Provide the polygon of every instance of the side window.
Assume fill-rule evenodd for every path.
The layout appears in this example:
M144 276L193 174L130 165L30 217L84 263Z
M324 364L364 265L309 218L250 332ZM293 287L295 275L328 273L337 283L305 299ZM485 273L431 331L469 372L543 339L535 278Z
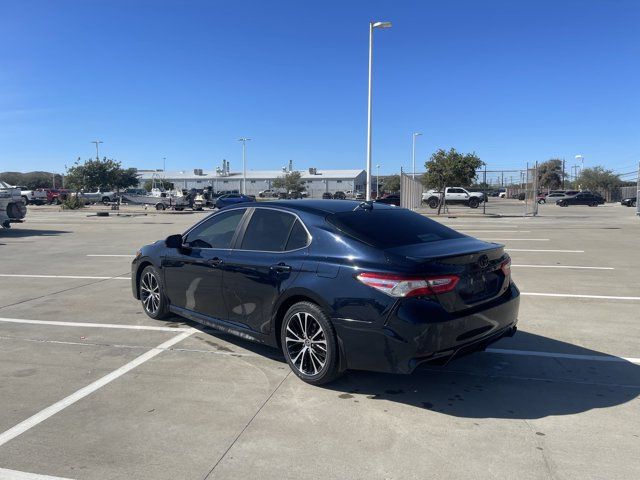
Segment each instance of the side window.
M187 234L186 243L190 246L196 248L216 248L227 249L231 247L231 243L237 227L247 209L237 209L221 213L204 222Z
M275 210L261 208L257 208L253 214L246 229L242 243L240 248L244 250L271 251L277 252L278 251L284 251L296 218L294 215L288 213Z
M299 220L296 219L288 239L285 249L286 251L302 248L306 246L309 240L307 232Z

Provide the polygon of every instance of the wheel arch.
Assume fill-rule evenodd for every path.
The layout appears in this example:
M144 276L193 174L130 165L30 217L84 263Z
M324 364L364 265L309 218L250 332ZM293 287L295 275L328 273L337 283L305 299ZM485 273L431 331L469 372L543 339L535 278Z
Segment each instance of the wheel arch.
M140 291L140 281L143 270L148 266L153 266L153 263L147 259L143 259L140 263L136 271L135 280L135 298L139 300L140 296L139 289Z

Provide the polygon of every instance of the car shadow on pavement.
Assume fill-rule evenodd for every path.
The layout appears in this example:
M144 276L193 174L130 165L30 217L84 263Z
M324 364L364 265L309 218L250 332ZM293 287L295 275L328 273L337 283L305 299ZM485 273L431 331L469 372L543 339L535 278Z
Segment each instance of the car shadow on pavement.
M15 238L19 238L39 236L55 236L72 233L69 231L41 229L10 228L12 229L6 229L0 230L0 240L4 239Z
M623 359L575 345L520 331L515 337L492 345L493 350L503 349L601 357L597 360L524 355L496 351L478 352L453 361L445 367L423 365L410 375L383 374L351 370L344 376L326 387L336 391L341 399L354 401L362 396L373 401L384 400L401 403L456 417L530 419L579 413L598 408L606 408L626 403L640 395L640 366ZM603 361L602 356L607 357L609 361Z

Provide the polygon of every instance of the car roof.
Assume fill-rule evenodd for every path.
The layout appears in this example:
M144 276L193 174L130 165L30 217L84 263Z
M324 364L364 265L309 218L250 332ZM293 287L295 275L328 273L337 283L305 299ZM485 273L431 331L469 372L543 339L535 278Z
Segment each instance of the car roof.
M335 213L352 211L364 202L360 200L325 200L301 199L299 200L285 200L260 202L251 206L260 207L264 206L275 207L281 207L296 211L300 211L322 215L330 213ZM372 208L377 209L394 210L398 208L374 202Z

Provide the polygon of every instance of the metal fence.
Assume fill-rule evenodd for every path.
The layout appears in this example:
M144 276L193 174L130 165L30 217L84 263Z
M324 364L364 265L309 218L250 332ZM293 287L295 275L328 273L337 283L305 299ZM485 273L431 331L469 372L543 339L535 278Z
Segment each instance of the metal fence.
M419 179L420 177L413 178L412 176L405 174L401 169L400 178L400 207L415 210L421 206L423 189L423 186Z

